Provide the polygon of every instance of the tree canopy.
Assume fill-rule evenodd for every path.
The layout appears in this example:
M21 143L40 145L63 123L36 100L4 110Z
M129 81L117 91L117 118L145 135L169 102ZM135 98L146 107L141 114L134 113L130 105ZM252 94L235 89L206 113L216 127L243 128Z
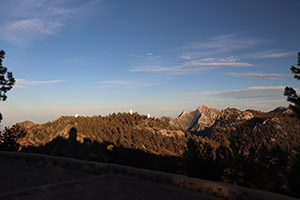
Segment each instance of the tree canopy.
M15 80L13 76L12 72L8 72L6 67L3 66L2 62L5 57L5 52L4 50L0 50L0 101L4 101L8 98L7 97L6 93L13 88L14 83L15 85ZM0 122L2 119L2 115L0 112Z
M287 101L289 101L295 105L290 104L289 107L294 112L296 116L300 118L300 97L297 93L296 90L291 87L286 87L284 93L285 96L287 96ZM300 80L300 68L292 65L290 69L291 69L292 73L294 74L294 78L298 80ZM298 52L298 62L297 66L300 66L300 52Z

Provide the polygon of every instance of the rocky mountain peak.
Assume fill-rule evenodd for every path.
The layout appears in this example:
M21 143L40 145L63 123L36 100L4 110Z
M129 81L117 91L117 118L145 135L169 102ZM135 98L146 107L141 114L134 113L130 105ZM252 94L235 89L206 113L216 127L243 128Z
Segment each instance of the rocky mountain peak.
M178 118L181 117L185 116L191 113L190 111L184 110L178 117Z
M199 107L195 110L193 111L189 111L185 110L176 118L161 118L164 122L174 127L179 128L193 132L198 132L203 130L213 125L220 111L220 110L216 109L204 104Z
M206 104L201 104L203 105L199 106L197 110L210 109L211 107L210 106Z

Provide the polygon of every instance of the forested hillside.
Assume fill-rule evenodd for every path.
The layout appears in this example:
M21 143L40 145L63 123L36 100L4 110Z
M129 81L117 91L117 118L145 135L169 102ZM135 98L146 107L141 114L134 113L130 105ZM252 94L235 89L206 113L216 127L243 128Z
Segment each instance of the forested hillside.
M115 146L120 146L131 149L137 149L155 154L166 155L179 156L183 154L186 141L186 139L184 131L174 129L157 119L147 117L136 113L132 114L126 113L117 113L119 114L114 114L104 117L100 116L88 117L62 117L55 121L40 125L32 125L26 129L27 135L18 141L21 146L40 146L50 142L57 137L61 137L67 139L69 136L69 132L72 127L76 128L77 132L77 141L83 142L85 138L99 143L109 143ZM29 122L17 124L22 127Z
M193 135L192 139L189 140L185 157L188 162L188 167L187 171L194 176L223 181L249 187L295 195L299 197L299 190L296 189L299 185L300 137L300 120L291 115L280 113L266 113L254 110L242 111L232 108L228 108L220 112L215 123L206 134L206 137Z

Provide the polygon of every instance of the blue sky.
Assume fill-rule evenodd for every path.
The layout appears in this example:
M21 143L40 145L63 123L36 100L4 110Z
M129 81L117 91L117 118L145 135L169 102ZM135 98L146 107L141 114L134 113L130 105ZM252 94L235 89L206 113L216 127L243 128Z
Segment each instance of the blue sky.
M17 80L15 87L9 92L7 101L1 103L0 108L4 118L2 125L11 125L17 122L28 120L39 123L55 120L62 115L106 115L113 112L127 112L131 109L142 114L149 113L153 116L177 116L183 110L194 110L203 103L221 109L231 106L240 109L255 109L268 111L278 106L288 106L283 91L285 86L299 88L299 82L293 79L289 69L291 65L296 65L297 53L300 49L300 41L299 12L300 4L299 0L254 0L250 1L230 0L223 1L219 0L147 0L51 0L0 0L0 49L7 51L4 63L14 75Z

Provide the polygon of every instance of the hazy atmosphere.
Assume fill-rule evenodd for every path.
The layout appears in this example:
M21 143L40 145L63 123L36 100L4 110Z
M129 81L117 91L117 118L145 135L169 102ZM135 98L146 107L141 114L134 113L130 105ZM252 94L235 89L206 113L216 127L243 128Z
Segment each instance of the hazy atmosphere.
M260 0L244 1L233 0L221 1L213 0L207 1L189 0L185 1L173 0L130 0L126 1L116 0L76 0L72 1L62 0L0 0L0 49L5 50L6 54L3 65L13 72L16 82L14 88L7 93L8 99L0 104L3 117L2 126L12 125L17 122L28 120L39 123L55 120L62 115L106 115L113 112L127 112L131 109L136 112L157 117L164 116L176 116L183 110L194 110L203 103L221 109L229 106L244 110L249 108L268 111L280 106L285 106L289 104L283 94L285 86L300 88L299 83L292 78L290 66L296 64L300 43L299 10L300 4L298 0L281 1L277 0Z

